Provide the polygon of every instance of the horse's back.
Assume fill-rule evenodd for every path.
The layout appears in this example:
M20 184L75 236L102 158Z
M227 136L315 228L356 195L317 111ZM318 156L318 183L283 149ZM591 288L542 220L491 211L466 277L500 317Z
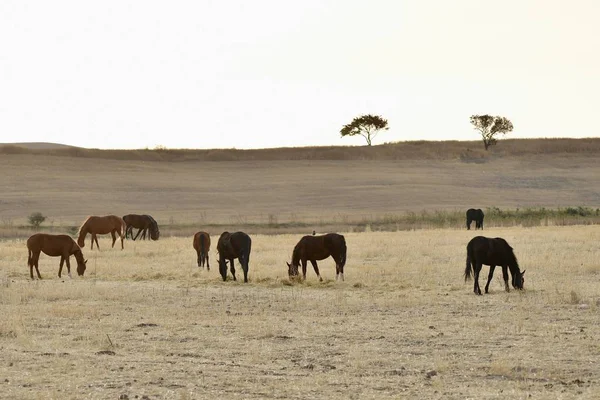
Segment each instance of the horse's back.
M65 250L71 252L79 248L71 236L62 234L57 235L42 233L36 233L28 238L27 243L28 249L32 251L41 251L50 256L57 256L63 254Z
M204 248L207 252L210 248L211 240L210 241L210 236L207 232L201 231L195 233L193 240L193 247L197 250L201 248L203 243L204 244Z
M489 238L482 236L477 236L470 240L467 246L467 252L472 261L488 265L505 265L510 261L511 257L514 257L512 248L505 239L497 237L498 238Z
M221 234L217 243L217 250L220 254L226 258L237 258L245 251L250 252L251 246L251 238L245 233L240 231L232 233L226 231Z

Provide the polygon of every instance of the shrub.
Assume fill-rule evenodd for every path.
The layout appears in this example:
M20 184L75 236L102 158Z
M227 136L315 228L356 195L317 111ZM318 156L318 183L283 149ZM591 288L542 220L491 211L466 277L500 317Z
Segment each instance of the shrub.
M46 219L46 215L45 217L41 212L35 212L28 216L28 218L29 224L33 226L34 228L38 228Z

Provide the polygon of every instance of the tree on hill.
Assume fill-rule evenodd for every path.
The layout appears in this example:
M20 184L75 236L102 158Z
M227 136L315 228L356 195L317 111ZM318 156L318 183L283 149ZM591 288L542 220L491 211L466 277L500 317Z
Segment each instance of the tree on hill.
M342 137L360 135L366 139L368 147L372 145L372 139L378 134L380 130L389 130L388 121L379 116L367 114L354 118L352 122L343 127L340 132Z
M513 130L513 124L509 119L500 116L480 115L471 115L470 121L474 128L479 131L482 137L485 149L487 151L489 147L497 143L496 136L500 134L504 135Z

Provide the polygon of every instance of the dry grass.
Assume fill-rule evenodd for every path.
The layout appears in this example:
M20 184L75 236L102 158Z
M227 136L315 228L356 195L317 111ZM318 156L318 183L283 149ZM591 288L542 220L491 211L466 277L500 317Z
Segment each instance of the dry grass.
M303 153L301 149L287 149L281 152L290 160L268 160L217 162L193 160L179 162L99 159L82 157L61 157L38 154L0 155L0 185L3 189L0 211L0 223L5 231L4 237L15 237L21 225L27 225L27 216L34 212L40 212L48 217L44 227L78 227L88 215L147 213L153 215L161 227L172 226L187 235L205 226L218 225L221 230L244 227L253 232L269 232L256 228L283 225L285 229L297 232L342 229L350 224L366 224L372 221L390 221L391 225L407 212L464 211L471 207L482 208L571 207L584 206L596 208L600 206L600 166L596 153L576 152L515 155L488 154L484 163L471 163L452 156L438 158L356 159L340 161L293 159ZM575 147L583 147L587 141L582 139ZM456 222L456 229L464 224L462 220ZM411 151L404 149L402 154L408 155ZM406 143L404 147L421 145ZM509 143L497 147L505 149ZM427 151L435 151L435 144ZM486 224L494 224L488 217ZM440 142L439 146L453 144Z
M109 249L109 239L100 240L101 251L83 249L89 261L85 278L57 279L58 259L42 256L40 270L45 280L30 282L26 265L26 249L23 240L3 242L0 263L0 309L4 318L0 328L0 369L2 397L14 399L58 398L62 399L139 397L184 399L203 398L529 398L598 398L600 389L596 365L600 350L597 280L600 269L600 229L596 226L570 227L498 228L484 233L506 238L513 247L526 274L526 291L504 293L500 272L496 276L489 295L479 297L472 294L472 282L464 284L465 246L474 232L448 229L390 233L346 233L349 252L345 282L334 282L334 263L329 259L320 264L325 283L318 283L311 269L305 283L288 282L284 263L299 235L254 236L249 284L221 280L216 268L215 251L211 249L212 271L201 270L195 266L195 254L188 238L162 238L157 242L127 242L125 250Z

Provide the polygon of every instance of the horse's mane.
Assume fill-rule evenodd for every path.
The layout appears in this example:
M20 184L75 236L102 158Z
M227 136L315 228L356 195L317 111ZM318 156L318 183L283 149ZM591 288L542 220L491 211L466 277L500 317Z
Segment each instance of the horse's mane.
M78 232L77 233L78 237L81 234L82 230L86 225L91 217L92 216L88 216L83 223L79 228Z
M293 251L291 263L295 266L298 266L300 261L300 243L299 243L294 247Z

